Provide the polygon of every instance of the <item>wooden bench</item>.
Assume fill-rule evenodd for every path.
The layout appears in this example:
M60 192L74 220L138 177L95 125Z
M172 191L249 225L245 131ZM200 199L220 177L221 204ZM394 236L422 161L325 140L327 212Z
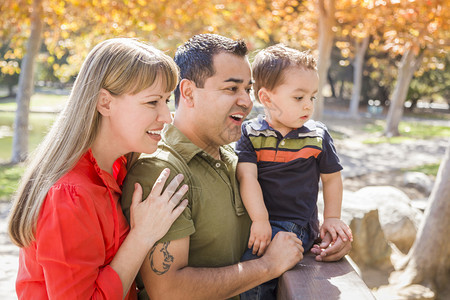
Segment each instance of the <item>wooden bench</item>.
M313 254L307 253L302 261L292 269L286 272L279 278L277 300L308 299L324 299L329 300L342 299L357 300L366 299L375 299L370 290L348 261L346 257L337 262L317 262Z

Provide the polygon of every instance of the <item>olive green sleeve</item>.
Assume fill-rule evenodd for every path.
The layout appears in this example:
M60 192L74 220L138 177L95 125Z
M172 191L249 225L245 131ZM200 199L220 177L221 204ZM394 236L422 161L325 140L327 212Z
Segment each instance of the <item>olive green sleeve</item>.
M148 196L154 184L162 171L166 168L170 168L170 174L168 179L165 184L164 190L174 177L181 172L170 163L156 158L140 158L129 170L123 184L121 203L124 214L129 223L130 220L130 208L132 200L132 196L134 191L134 184L137 182L143 187L143 200ZM195 232L195 230L191 215L192 199L191 193L188 191L182 199L188 199L188 206L172 225L168 232L159 242L171 241L189 236ZM183 183L189 184L184 179ZM187 178L186 174L184 174L186 179Z

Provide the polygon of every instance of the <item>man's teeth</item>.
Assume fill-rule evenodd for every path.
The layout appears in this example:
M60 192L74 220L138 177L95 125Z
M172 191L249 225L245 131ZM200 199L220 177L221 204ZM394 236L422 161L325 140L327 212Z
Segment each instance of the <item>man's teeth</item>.
M147 131L147 133L151 134L155 134L160 135L161 134L161 130L155 131L149 131L151 130Z
M233 118L237 119L241 119L244 117L241 115L234 115L234 114L230 116Z

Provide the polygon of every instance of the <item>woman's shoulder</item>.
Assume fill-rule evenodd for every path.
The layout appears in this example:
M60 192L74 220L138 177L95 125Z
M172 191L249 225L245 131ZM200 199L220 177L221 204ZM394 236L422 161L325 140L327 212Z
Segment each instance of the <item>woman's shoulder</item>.
M85 162L84 163L82 158L75 166L52 185L47 194L45 202L55 202L52 204L57 206L81 201L86 202L86 201L91 202L97 193L96 191L100 188L103 190L104 184L92 165Z

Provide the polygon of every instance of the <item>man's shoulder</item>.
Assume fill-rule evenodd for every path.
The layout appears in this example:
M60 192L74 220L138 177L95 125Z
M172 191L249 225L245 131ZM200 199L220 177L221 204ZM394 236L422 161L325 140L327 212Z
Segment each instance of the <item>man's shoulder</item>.
M131 167L128 171L128 174L137 172L142 170L149 169L156 170L160 169L169 168L174 169L178 171L182 171L185 167L186 163L180 155L172 148L168 146L164 145L160 145L154 153L150 154L143 153Z

